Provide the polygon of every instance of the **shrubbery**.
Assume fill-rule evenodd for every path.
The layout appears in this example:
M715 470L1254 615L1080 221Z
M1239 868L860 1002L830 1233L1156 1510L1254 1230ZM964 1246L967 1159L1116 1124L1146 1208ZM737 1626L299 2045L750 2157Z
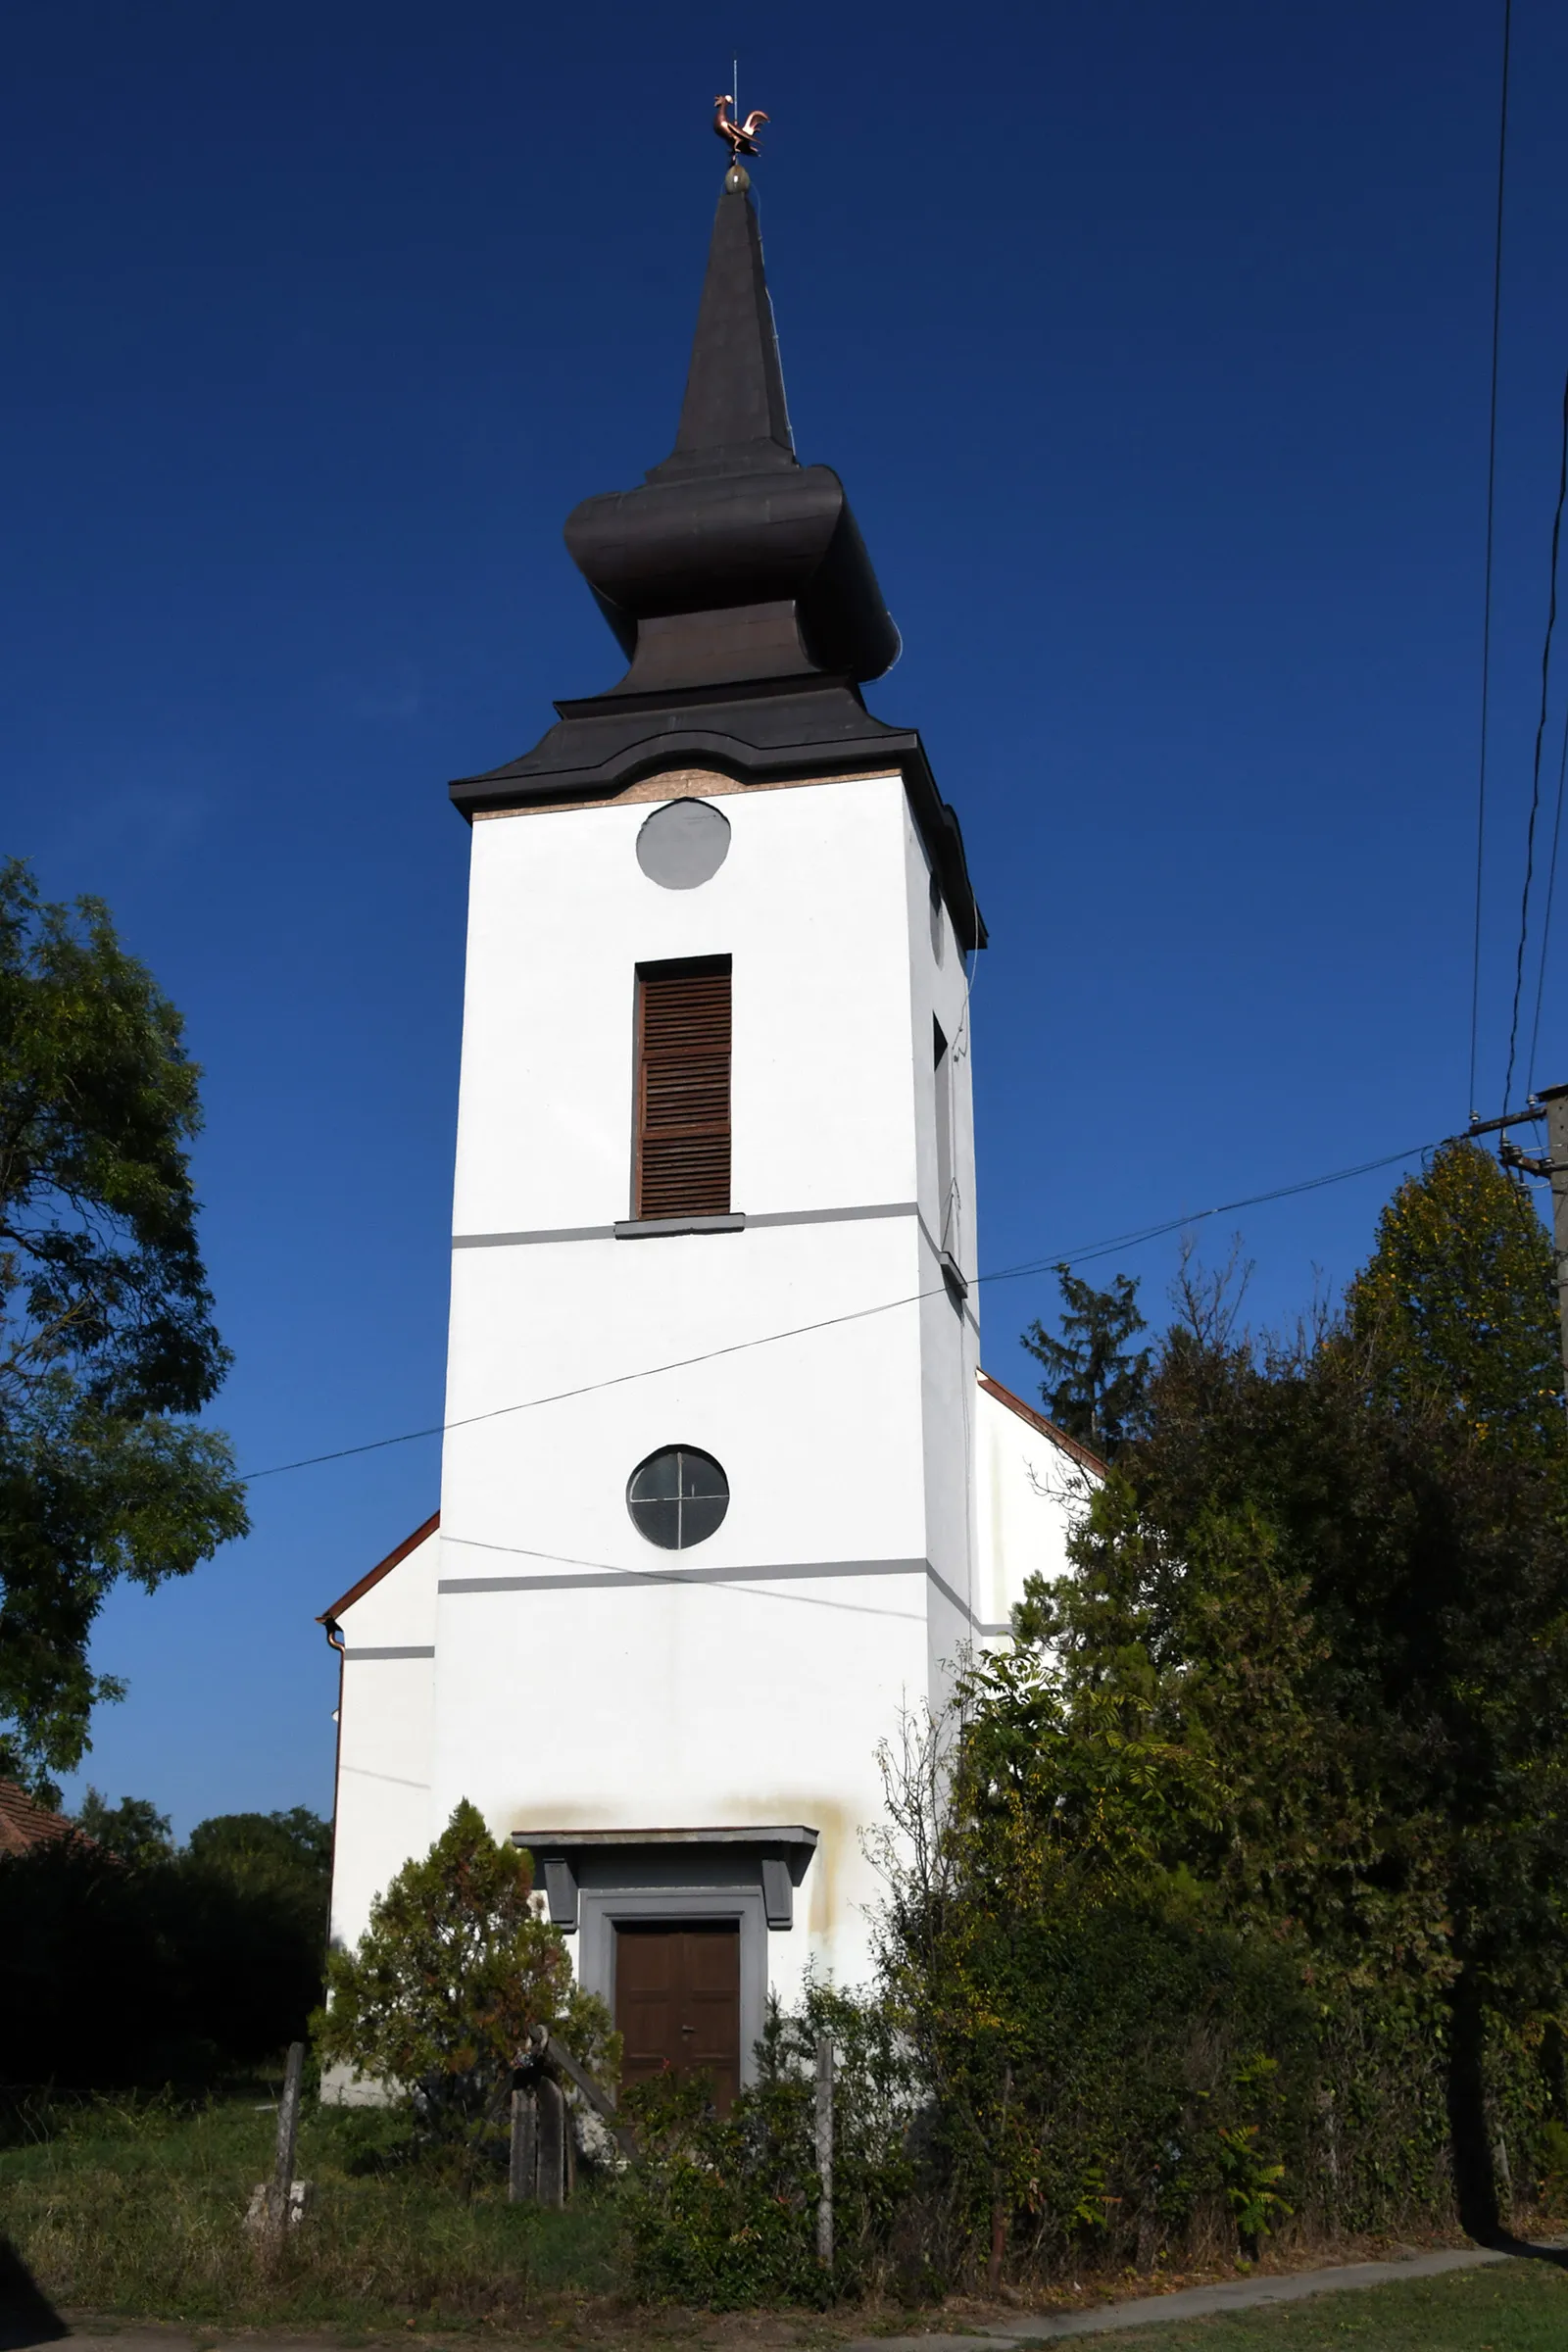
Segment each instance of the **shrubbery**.
M1384 1211L1376 1252L1342 1307L1287 1343L1250 1340L1222 1282L1186 1279L1178 1320L1151 1361L1129 1349L1139 1326L1129 1284L1103 1295L1066 1279L1068 1344L1036 1345L1081 1429L1115 1436L1113 1470L1083 1501L1066 1576L1031 1585L1011 1648L971 1660L952 1714L891 1754L878 2011L851 2011L900 2084L893 2107L847 2076L838 2101L841 2133L874 2116L875 2161L835 2289L906 2278L918 2244L929 2286L1256 2252L1267 2237L1464 2227L1491 2238L1544 2186L1561 2195L1568 2123L1561 2017L1568 2006L1568 1470L1551 1250L1532 1204L1478 1146L1446 1146ZM656 2155L633 2192L640 2275L653 2290L697 2300L822 2299L808 2228L815 2194L800 2027L777 2027L760 2082L721 2124L677 2093L640 2096Z
M69 2090L209 2085L234 2070L265 2064L300 2035L319 1995L326 1928L328 1832L310 1814L221 1816L199 1827L186 1848L175 1850L160 1816L138 1799L109 1809L100 1801L83 1809L94 1834L55 1841L0 1860L0 2080L13 2086L56 2085Z
M344 2065L409 2098L429 2134L500 2153L514 2073L536 2026L560 2032L575 2059L591 2071L618 2065L619 2046L604 2004L577 1986L562 1932L534 1912L530 1856L493 1838L476 1807L465 1800L427 1855L409 1861L374 1902L368 1931L354 1951L333 1950L327 1962L327 2004L312 2022L317 2051L323 2063Z
M639 2163L625 2182L624 2198L635 2283L651 2298L724 2309L765 2303L821 2305L873 2284L912 2254L900 2243L918 2180L916 2089L909 2063L878 2006L812 1984L802 2012L787 2016L773 2005L758 2052L758 2081L741 2092L729 2117L714 2114L706 2076L668 2077L634 2085L622 2103L638 2133ZM835 2262L829 2275L817 2261L815 2228L819 2191L814 2139L814 2061L817 2036L828 2034L836 2045L834 2179Z

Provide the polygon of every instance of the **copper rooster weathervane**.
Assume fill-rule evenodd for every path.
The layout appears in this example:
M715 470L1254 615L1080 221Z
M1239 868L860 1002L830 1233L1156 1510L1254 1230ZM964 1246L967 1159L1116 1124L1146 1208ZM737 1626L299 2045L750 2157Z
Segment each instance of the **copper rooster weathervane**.
M738 165L742 155L755 156L760 152L756 135L759 127L770 119L763 111L754 109L739 123L724 112L735 103L732 94L725 93L714 97L714 132L730 146L732 164Z

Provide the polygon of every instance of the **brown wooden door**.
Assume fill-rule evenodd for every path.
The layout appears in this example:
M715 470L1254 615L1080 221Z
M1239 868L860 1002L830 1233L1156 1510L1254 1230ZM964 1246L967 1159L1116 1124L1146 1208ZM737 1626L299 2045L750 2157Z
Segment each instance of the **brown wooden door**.
M627 2083L669 2070L682 2073L706 2068L711 2075L718 2111L727 2114L739 2087L739 1930L737 1922L705 1922L682 1926L624 1924L616 1930L615 2023L624 2042L622 2077Z

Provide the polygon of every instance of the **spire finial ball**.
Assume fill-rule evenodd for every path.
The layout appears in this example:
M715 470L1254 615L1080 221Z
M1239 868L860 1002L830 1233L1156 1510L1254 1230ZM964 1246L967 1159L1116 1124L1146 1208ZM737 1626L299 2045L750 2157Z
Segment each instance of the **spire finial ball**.
M750 189L751 185L750 175L740 164L736 162L726 173L723 184L727 193L744 193Z

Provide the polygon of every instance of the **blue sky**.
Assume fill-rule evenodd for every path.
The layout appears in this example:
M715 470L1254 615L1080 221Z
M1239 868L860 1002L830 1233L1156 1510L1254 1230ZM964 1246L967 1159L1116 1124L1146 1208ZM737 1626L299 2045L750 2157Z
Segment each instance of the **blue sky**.
M204 1243L236 1366L220 1410L248 1469L432 1422L440 1408L466 838L444 784L529 746L560 696L611 683L617 656L560 543L577 498L632 482L671 445L721 155L705 124L738 47L744 100L773 117L757 180L799 449L843 472L906 643L902 664L868 696L879 715L919 728L963 827L993 941L974 989L983 1263L1002 1267L1442 1136L1465 1119L1498 9L1435 0L933 7L402 5L12 0L0 19L7 568L0 578L4 847L31 858L50 895L99 891L183 1010L206 1076ZM437 1448L428 1441L257 1486L254 1535L183 1585L105 1610L96 1661L130 1680L83 1775L193 1820L231 1806L329 1805L335 1675L314 1615L434 1505ZM1481 1108L1499 1109L1568 320L1568 184L1559 169L1568 15L1517 0L1502 380ZM1391 1173L1238 1215L1259 1317L1283 1316L1363 1257ZM1027 1387L1016 1332L1053 1295L1030 1280L986 1290L987 1363ZM1549 974L1537 1080L1568 1078L1561 957ZM1125 1256L1157 1309L1175 1262L1170 1241Z

